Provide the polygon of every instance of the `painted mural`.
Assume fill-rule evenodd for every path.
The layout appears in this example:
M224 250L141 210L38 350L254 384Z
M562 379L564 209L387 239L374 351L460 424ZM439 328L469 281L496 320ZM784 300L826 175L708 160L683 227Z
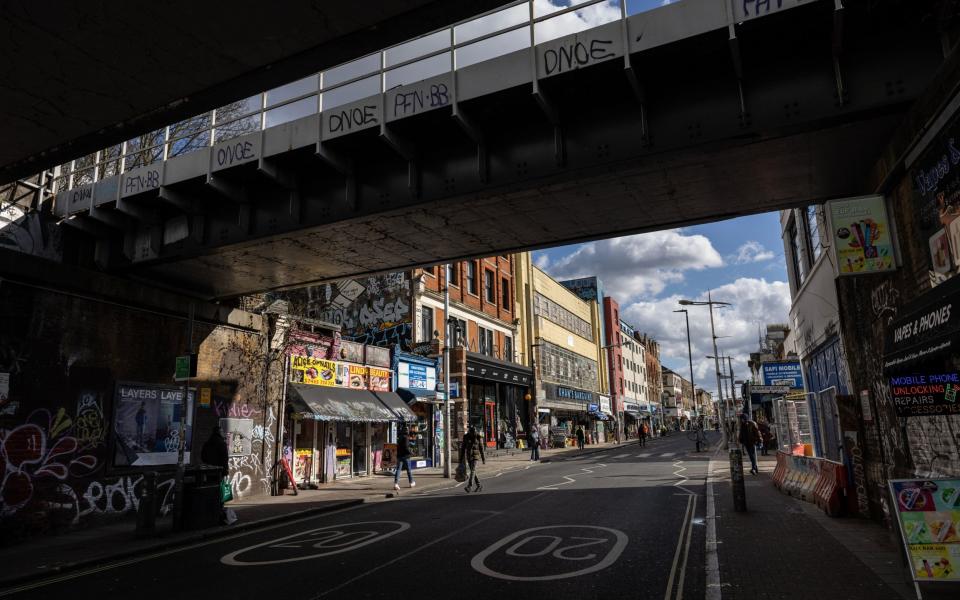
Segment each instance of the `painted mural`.
M411 339L412 326L410 306L410 282L404 271L378 276L348 280L307 288L307 315L340 326L344 338L364 344L380 346L391 346Z

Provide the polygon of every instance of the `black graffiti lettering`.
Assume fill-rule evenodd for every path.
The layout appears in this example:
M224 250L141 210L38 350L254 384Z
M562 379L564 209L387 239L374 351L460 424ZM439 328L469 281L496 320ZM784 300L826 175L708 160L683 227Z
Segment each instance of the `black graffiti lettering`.
M81 202L85 200L89 200L92 196L92 188L86 188L84 189L80 189L74 190L71 196L71 204L75 204Z
M610 40L597 40L590 41L589 48L583 41L577 41L556 49L547 49L544 53L544 66L546 74L560 73L584 66L593 62L616 56L609 47L614 42Z
M590 58L596 61L616 56L608 47L612 44L612 40L600 40L596 39L591 41L590 50Z
M245 160L254 158L253 146L251 141L245 141L235 143L219 149L217 152L217 162L220 167L231 165L241 160Z
M336 114L330 115L328 123L328 130L332 133L343 131L347 131L364 126L377 123L376 110L376 105L365 105L362 107L356 107L352 109L343 110Z
M445 106L449 103L449 99L447 86L443 83L439 84L431 85L430 90L430 106L433 107Z
M422 92L418 90L406 93L397 93L394 102L394 116L410 114L414 113L423 108L424 101Z
M758 15L762 12L767 13L771 12L771 0L743 0L743 11L745 16L750 16L748 5L754 5L754 15ZM776 9L782 8L782 0L777 0Z
M159 170L149 170L145 175L127 176L124 182L124 193L127 194L135 193L159 187L160 183Z

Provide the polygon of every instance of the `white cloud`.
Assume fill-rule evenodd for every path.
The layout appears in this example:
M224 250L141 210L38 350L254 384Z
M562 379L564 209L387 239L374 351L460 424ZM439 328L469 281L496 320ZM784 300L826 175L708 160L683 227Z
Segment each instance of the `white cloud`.
M584 244L571 253L540 266L559 280L598 275L605 287L605 291L623 304L642 296L654 296L662 292L667 285L683 281L685 271L691 270L695 271L723 266L723 259L706 237L701 235L685 235L682 230L676 229L623 237Z
M746 242L739 247L736 256L731 258L737 264L744 264L760 262L774 259L775 254L771 251L766 249L763 245L756 241L751 240Z
M787 283L753 278L741 278L712 290L712 300L730 302L733 306L713 308L719 353L733 357L734 379L746 379L749 374L747 363L750 352L756 351L758 344L758 328L770 323L786 323L790 305L789 287ZM679 296L673 295L665 298L621 305L621 317L639 330L649 333L661 343L661 362L689 379L686 328L683 314L671 312L684 307L678 304ZM715 361L704 357L713 354L708 306L688 306L695 384L716 393ZM708 296L704 294L691 300L706 301ZM722 371L726 374L728 366L724 365Z

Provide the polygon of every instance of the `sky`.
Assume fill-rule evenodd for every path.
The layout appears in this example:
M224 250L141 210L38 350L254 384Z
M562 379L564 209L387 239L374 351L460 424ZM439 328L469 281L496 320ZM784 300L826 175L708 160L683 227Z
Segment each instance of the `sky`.
M749 353L758 348L758 328L770 323L787 323L790 299L778 213L768 213L713 223L554 248L535 252L533 257L536 264L559 280L595 275L600 278L607 294L619 301L621 317L636 329L650 334L661 343L661 362L689 379L686 327L683 313L671 312L681 308L678 299L705 301L710 289L714 300L730 302L732 307L715 307L714 315L719 353L733 357L734 379L747 379ZM712 353L708 307L692 306L689 311L695 385L716 394L715 361L704 358Z

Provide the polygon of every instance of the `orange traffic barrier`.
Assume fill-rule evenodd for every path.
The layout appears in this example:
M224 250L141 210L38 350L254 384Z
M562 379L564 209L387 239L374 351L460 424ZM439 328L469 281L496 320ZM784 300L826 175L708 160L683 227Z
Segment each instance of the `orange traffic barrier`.
M777 465L774 471L773 478L774 485L779 489L782 489L785 476L787 472L786 454L780 451L778 451L776 455L777 461Z

